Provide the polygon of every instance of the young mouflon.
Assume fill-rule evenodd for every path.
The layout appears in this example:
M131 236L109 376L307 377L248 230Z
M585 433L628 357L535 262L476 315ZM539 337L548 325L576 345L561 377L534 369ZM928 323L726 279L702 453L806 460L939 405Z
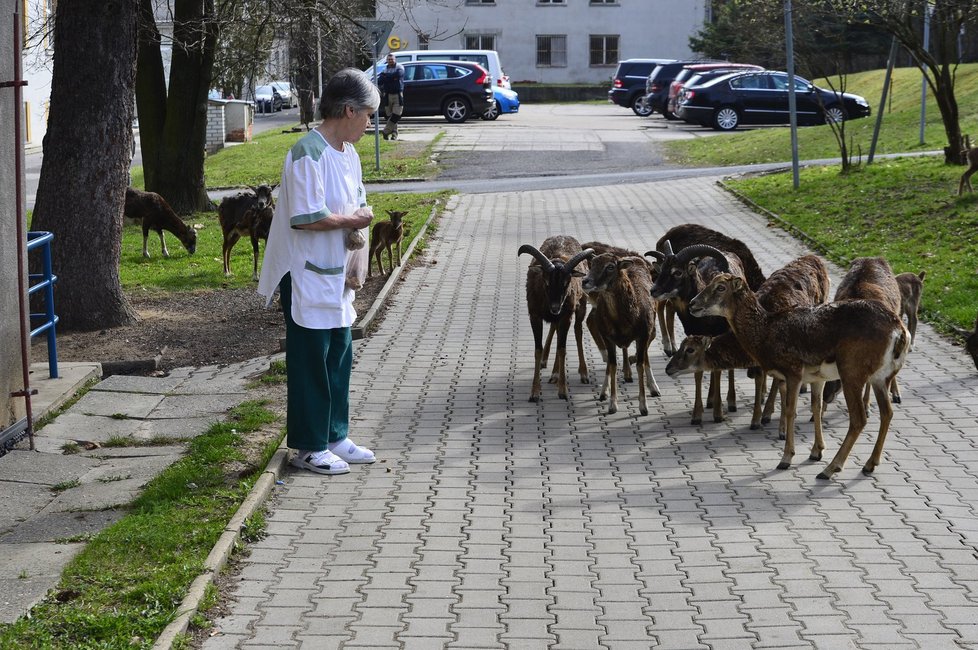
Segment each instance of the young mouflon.
M401 246L404 232L403 219L408 213L407 211L395 211L387 210L390 221L382 221L375 224L372 231L369 251L368 274L369 278L373 259L376 257L380 275L386 274L382 263L382 251L387 250L391 274L393 272L394 264L393 249L396 244L396 252L397 266L401 265Z

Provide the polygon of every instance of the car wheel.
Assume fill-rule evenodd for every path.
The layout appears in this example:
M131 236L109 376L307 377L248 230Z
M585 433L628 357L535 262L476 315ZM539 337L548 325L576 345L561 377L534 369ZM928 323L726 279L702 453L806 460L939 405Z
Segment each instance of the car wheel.
M493 99L489 107L481 116L481 119L491 121L495 120L499 117L501 110L498 101L494 100Z
M467 120L471 111L466 100L460 97L451 97L445 103L443 109L443 113L447 121L451 123L461 123Z
M632 109L635 114L640 117L647 117L651 115L653 111L652 107L646 102L644 94L638 93L633 100L631 106Z
M713 121L713 129L727 131L736 129L739 124L739 115L736 109L730 106L723 106L715 111Z
M834 123L838 124L844 121L847 117L843 108L839 106L832 106L825 109L823 118L825 123Z

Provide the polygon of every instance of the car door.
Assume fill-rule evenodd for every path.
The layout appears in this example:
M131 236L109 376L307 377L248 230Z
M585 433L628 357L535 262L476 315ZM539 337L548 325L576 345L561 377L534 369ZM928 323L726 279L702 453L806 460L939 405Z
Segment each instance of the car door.
M818 93L813 85L805 79L799 77L795 77L796 110L799 124L818 124L821 120L822 109L819 103Z
M729 81L729 85L734 94L741 113L741 122L747 124L762 124L776 122L780 104L779 92L772 87L769 75L763 74L745 74L733 78Z
M796 110L799 124L811 124L820 113L815 94L811 89L811 84L801 77L795 77L795 90ZM790 118L788 75L784 72L770 75L771 81L777 92L777 119L769 123L789 124Z
M449 85L448 71L446 64L433 62L415 65L414 77L412 85L413 91L411 97L405 96L405 108L413 113L423 115L435 115L440 113L442 100Z

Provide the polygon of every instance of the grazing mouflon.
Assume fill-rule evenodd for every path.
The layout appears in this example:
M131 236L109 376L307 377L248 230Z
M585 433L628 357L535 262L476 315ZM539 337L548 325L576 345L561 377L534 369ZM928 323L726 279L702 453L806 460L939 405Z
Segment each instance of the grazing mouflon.
M168 258L169 254L163 234L164 230L171 232L179 239L190 255L194 254L196 248L197 236L196 230L185 223L159 194L128 187L126 193L123 216L129 219L141 221L143 237L143 257L149 258L148 245L148 235L151 230L158 233L162 250L162 255Z

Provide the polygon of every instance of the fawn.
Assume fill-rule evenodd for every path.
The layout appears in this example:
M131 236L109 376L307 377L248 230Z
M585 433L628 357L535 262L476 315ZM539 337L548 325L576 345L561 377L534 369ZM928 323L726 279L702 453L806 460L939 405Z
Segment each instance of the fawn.
M958 196L962 196L965 186L969 192L974 191L969 178L976 172L978 172L978 147L966 147L962 152L962 156L967 160L968 168L962 175L959 182Z
M392 249L396 243L397 259L397 266L401 265L401 246L404 230L402 220L409 212L403 211L393 211L387 210L390 220L376 223L373 228L369 251L368 264L368 278L370 274L370 269L373 257L376 256L379 273L385 274L382 262L382 250L387 249L391 274L394 267Z

